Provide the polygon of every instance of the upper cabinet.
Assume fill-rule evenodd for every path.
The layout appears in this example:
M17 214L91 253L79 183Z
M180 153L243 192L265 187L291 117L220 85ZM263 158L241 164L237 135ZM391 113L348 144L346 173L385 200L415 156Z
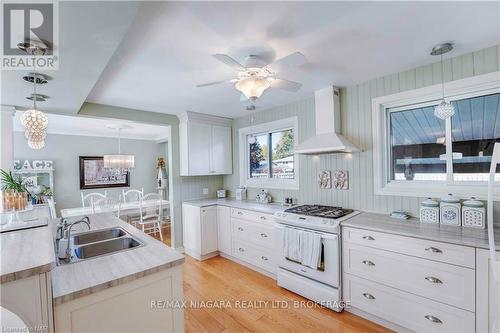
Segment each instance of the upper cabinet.
M186 112L179 116L180 122L179 126L180 154L180 176L219 175L232 174L232 149L231 120L227 118L218 117L192 112Z

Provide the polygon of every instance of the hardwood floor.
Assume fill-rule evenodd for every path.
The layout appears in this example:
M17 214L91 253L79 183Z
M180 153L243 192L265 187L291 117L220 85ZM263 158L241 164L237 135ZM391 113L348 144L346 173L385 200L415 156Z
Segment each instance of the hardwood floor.
M272 332L325 332L348 333L378 333L391 331L374 323L347 312L337 313L331 310L314 305L309 301L306 306L300 307L300 301L307 302L308 300L300 296L278 286L275 280L225 258L219 256L203 261L198 261L186 255L186 261L183 266L184 276L184 297L187 302L187 307L185 311L185 329L186 333ZM170 228L163 228L163 242L170 246ZM160 239L157 234L155 238Z
M185 311L185 327L187 333L214 332L338 332L346 333L353 332L390 332L390 330L347 312L337 313L328 309L316 306L296 308L298 302L307 300L278 286L274 280L222 257L216 257L200 262L186 255L186 262L184 266L184 294L186 301L195 307L188 307ZM278 309L277 304L282 304Z

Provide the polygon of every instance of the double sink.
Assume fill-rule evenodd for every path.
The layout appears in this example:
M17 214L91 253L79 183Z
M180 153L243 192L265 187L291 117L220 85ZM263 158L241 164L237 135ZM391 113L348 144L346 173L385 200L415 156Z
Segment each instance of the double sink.
M76 234L70 237L70 257L69 262L63 262L66 263L71 263L111 254L135 248L144 245L139 240L132 236L126 231L120 227L113 227L113 228L94 230Z

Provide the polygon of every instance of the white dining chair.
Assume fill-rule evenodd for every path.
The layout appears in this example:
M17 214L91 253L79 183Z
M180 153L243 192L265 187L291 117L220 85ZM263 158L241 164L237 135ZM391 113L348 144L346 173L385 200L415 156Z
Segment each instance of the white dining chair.
M48 198L47 201L49 209L50 216L52 219L56 219L57 217L55 205L54 199L52 198Z
M120 218L121 206L121 194L118 199L117 199L113 197L109 197L97 199L93 204L92 210L94 214L99 213L113 213L116 217Z
M142 187L141 190L133 189L126 190L122 190L122 195L123 203L132 202L139 202L143 196L144 194L144 190ZM130 214L126 214L126 219L127 223L137 226L137 222L139 221L140 217L141 216L137 213L128 213Z
M94 201L95 201L102 198L106 198L107 197L107 193L105 190L104 194L96 192L92 192L90 193L84 194L83 190L81 193L82 207L92 207Z
M124 190L122 190L122 195L123 201L124 203L129 202L136 202L140 200L140 199L144 194L144 190L142 187L141 190L134 189L130 189L126 191Z
M160 238L163 242L163 237L161 228L162 220L162 209L163 211L162 202L163 204L162 197L157 193L150 193L143 196L139 202L139 213L140 217L138 222L141 227L143 232L147 234L155 234L159 231Z

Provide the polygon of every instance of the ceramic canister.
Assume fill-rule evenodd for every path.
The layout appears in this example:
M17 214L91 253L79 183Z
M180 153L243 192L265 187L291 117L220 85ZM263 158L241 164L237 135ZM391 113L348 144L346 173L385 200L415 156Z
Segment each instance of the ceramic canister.
M483 202L477 200L473 197L470 199L463 202L462 213L462 225L465 227L469 227L484 228L486 223L485 224L486 218L486 213L485 208Z
M440 214L439 203L431 198L427 198L427 199L423 201L420 205L420 222L423 223L439 223L439 216Z
M441 199L440 206L440 224L459 226L461 225L461 209L460 198L453 196L451 193Z

